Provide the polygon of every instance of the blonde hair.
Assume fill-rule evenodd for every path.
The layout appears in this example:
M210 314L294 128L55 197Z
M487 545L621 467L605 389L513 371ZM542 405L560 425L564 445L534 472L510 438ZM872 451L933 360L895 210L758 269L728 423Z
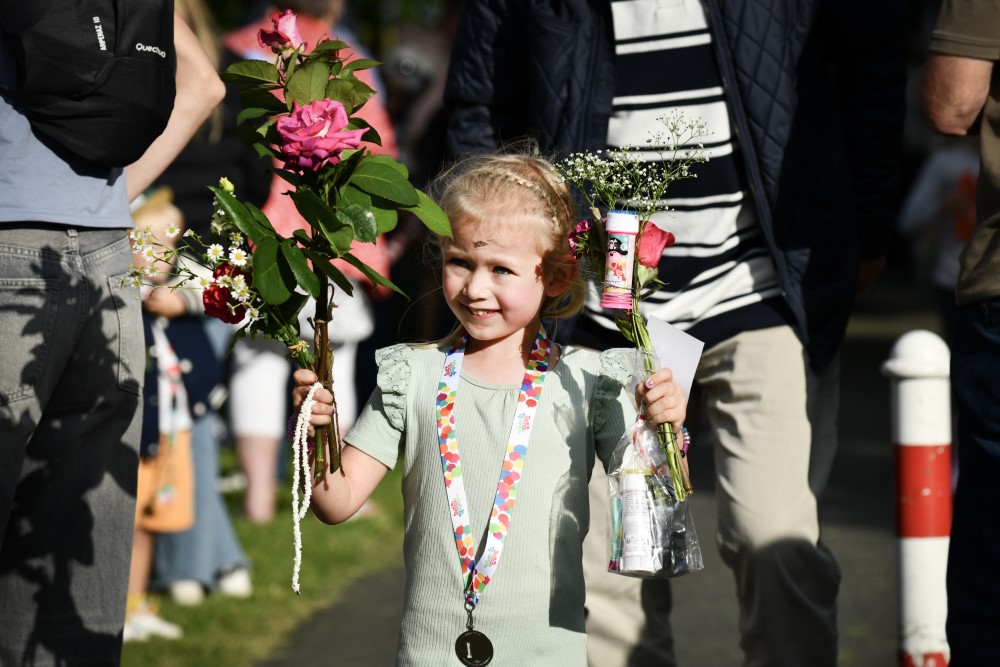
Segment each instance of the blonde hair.
M561 295L544 298L541 308L542 318L562 319L570 317L582 311L586 287L568 243L568 236L576 223L576 208L572 195L562 178L548 160L530 151L532 146L513 152L469 156L459 161L437 177L431 187L440 206L453 224L460 220L473 221L486 227L517 227L528 238L537 238L543 275L548 278L565 276L570 279Z

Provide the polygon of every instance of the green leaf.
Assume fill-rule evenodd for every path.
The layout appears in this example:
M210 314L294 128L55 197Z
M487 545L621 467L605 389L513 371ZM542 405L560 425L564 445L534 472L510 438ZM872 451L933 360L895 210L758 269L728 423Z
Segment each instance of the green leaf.
M349 296L353 296L353 285L342 272L330 263L330 259L314 251L306 249L302 252L312 261L314 266L319 268L326 275Z
M245 108L240 111L237 116L236 122L239 126L248 120L257 118L272 112L269 109L261 107L251 107L249 108Z
M362 162L354 173L351 179L352 184L370 194L382 197L404 207L417 206L420 202L417 191L401 173L394 168L378 161L369 159Z
M352 77L331 79L326 85L326 98L342 101L350 116L375 94L374 90L362 82Z
M303 229L295 229L292 234L294 238L300 242L304 247L310 247L313 242L313 238L308 235Z
M276 158L279 156L278 152L268 145L261 142L253 142L252 146L257 153L259 157Z
M277 116L272 116L255 128L256 134L272 145L277 145L280 141L280 137L277 132L276 126Z
M333 187L336 189L342 188L344 184L348 183L353 176L358 164L369 154L365 148L353 150L349 149L342 152L341 157L341 162L337 165L333 182Z
M274 240L276 235L273 229L266 229L259 225L245 205L240 202L231 194L215 186L208 187L214 193L220 207L233 221L244 235L248 237L257 245L266 240Z
M279 176L283 180L287 182L293 186L298 187L301 181L300 174L289 170L270 166L268 170Z
M293 240L287 240L280 245L282 254L289 265L299 286L301 286L308 294L314 298L319 298L320 294L320 283L318 278L310 268L301 249L294 245Z
M657 267L648 267L637 261L635 264L635 274L640 288L644 287L657 278L658 272Z
M356 205L366 209L372 209L372 197L355 187L349 186L342 190L340 194L339 203L344 206Z
M251 203L245 202L246 207L255 221L264 229L274 233L275 237L279 236L270 221L261 210Z
M313 50L313 54L321 53L324 51L334 51L349 48L349 45L342 41L329 39L325 40L321 40Z
M295 278L283 257L279 252L279 242L273 238L266 238L257 244L252 257L253 275L253 286L260 294L265 303L272 305L278 305L283 303L291 296Z
M635 344L631 325L628 319L626 318L615 317L615 323L624 337L632 343Z
M369 157L369 161L389 166L396 170L405 178L409 179L409 173L406 166L389 155L381 154L376 155L374 154Z
M342 72L352 72L376 67L381 64L381 62L373 59L367 59L362 58L353 60L345 63Z
M268 88L252 87L240 91L241 103L244 108L265 108L274 113L284 113L288 110L284 101L280 99Z
M350 253L346 253L342 258L359 270L374 284L386 287L394 291L403 296L408 298L404 292L387 278L383 276L373 269L365 264L359 259Z
M367 142L378 146L382 146L381 138L376 130L372 127L368 127L368 128L362 136L361 139L363 142Z
M452 238L452 232L449 220L445 214L435 202L422 191L417 190L416 192L420 203L415 207L407 209L421 220L430 231L440 236Z
M279 79L278 71L274 63L260 60L244 60L230 65L221 78L225 81L235 83L278 83Z
M287 82L286 89L286 96L296 101L302 106L326 96L327 83L330 79L330 69L328 65L318 60L314 60L296 70Z
M376 234L381 235L393 230L397 226L398 220L398 212L394 209L389 209L374 207L370 210L375 217L376 225Z
M303 217L314 229L318 229L328 241L334 250L339 254L349 251L354 235L353 227L348 223L342 222L328 205L314 193L308 190L298 190L291 195L298 211Z
M397 205L378 196L371 196L351 185L343 189L340 200L343 205L356 204L368 210L374 215L376 223L376 235L383 234L395 228L398 222Z
M377 236L377 222L373 213L366 207L353 204L351 205L339 207L335 212L339 220L348 224L354 229L354 239L363 242L374 243Z
M366 129L365 133L362 135L361 140L382 147L381 138L376 130L366 121L359 117L352 117L348 125L349 129Z

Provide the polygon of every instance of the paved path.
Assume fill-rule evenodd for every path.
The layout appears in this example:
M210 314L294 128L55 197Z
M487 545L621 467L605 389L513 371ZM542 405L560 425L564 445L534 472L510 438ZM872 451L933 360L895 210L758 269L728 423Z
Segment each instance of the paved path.
M830 487L822 503L823 537L838 559L843 572L840 600L841 667L883 667L896 664L898 613L898 591L894 518L894 475L890 437L888 383L880 374L880 367L897 337L909 329L934 327L935 322L926 305L932 301L890 283L879 288L859 306L842 353L843 372L839 452ZM674 581L674 624L678 659L682 667L729 667L741 664L736 627L737 616L731 575L719 559L712 537L715 531L712 462L710 450L696 450L691 461L697 489L692 505L705 556L706 570ZM345 593L342 602L320 612L300 627L285 647L260 667L330 664L331 647L336 647L337 667L393 665L399 619L399 594L403 581L402 570L393 570L356 582Z

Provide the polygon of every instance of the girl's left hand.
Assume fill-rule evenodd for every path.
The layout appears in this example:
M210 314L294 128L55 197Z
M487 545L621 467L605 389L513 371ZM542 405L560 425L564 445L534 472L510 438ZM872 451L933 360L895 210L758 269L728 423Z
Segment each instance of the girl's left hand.
M674 432L679 433L686 417L686 400L680 387L673 379L671 369L660 369L651 375L645 383L640 383L636 388L636 397L639 402L646 404L646 413L649 419L655 424L670 423Z

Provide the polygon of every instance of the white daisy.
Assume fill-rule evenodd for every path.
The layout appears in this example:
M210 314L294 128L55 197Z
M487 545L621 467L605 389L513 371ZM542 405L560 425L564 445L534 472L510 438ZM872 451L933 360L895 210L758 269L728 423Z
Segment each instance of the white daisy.
M224 256L224 248L219 244L212 244L207 249L206 253L209 260L214 264L222 260Z
M237 300L241 303L245 303L251 299L252 294L249 289L245 286L237 287L234 285L232 293Z
M238 267L242 267L246 265L248 257L246 251L240 248L231 248L229 255L229 260L231 264Z
M180 227L175 223L170 223L167 227L165 232L168 238L172 239L177 237L180 233Z

